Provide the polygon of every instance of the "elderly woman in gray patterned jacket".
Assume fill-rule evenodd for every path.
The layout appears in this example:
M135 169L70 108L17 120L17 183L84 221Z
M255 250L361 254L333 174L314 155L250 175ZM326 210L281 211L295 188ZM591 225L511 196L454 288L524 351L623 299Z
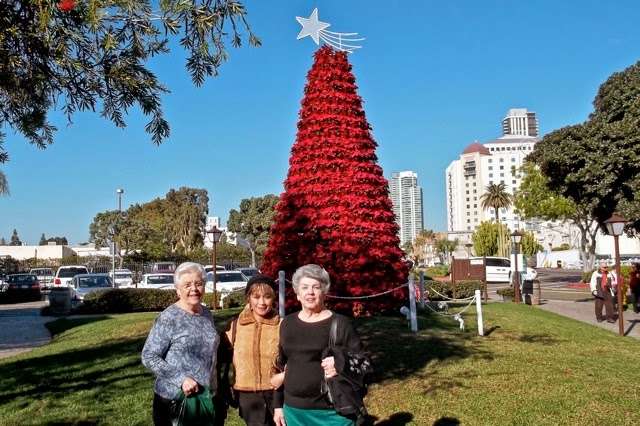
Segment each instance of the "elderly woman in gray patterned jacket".
M153 419L155 425L171 425L176 415L176 402L181 390L187 395L197 393L204 387L216 382L211 373L215 370L215 357L220 339L214 327L213 319L209 310L200 303L204 294L206 274L204 268L199 263L185 262L178 266L174 275L174 282L179 300L161 313L157 318L149 334L142 351L142 364L152 371L156 377L154 388Z

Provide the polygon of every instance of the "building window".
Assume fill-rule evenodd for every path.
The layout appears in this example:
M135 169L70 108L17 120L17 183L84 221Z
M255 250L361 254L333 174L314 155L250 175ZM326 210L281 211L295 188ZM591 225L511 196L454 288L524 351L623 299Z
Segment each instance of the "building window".
M469 194L469 190L466 190L466 194Z
M504 177L504 173L500 173L500 177Z
M476 185L476 183L474 181L473 184L474 188Z
M504 158L500 158L499 160L501 163L504 162Z
M489 176L490 178L494 176L493 175L492 173L489 173Z
M474 201L477 201L477 197L473 197Z
M504 170L504 166L502 165L500 165L500 170Z
M476 208L477 208L477 204L474 204L473 207Z
M473 192L475 195L477 192L477 190L474 189Z
M467 203L467 209L471 208L470 207L469 203L468 205Z
M467 216L470 216L470 212L467 212Z
M468 196L466 199L467 203L469 200Z
M514 158L513 156L511 159L512 162L515 162L516 160L515 156Z
M489 182L490 185L494 183L493 182L491 179Z
M506 149L507 151L511 151L511 147L507 147Z
M488 163L492 163L492 159L490 159L492 158L488 159ZM492 150L493 150L493 149L492 148Z
M501 183L503 184L506 182L503 180L501 180Z
M516 185L516 180L512 180L512 184L515 185Z
M474 218L474 222L477 223L478 221L478 219L476 218Z
M464 184L467 186L465 187L469 187L469 183Z
M494 167L490 166L489 165L488 170L493 170L493 168Z
M467 223L470 223L472 221L469 219L467 219Z
M471 227L469 226L468 225L467 230L471 230Z

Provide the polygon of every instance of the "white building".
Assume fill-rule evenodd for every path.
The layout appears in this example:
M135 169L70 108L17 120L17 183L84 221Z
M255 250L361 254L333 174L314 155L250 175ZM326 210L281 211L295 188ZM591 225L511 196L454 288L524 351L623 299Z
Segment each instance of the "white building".
M213 242L211 234L207 234L206 231L207 230L215 227L224 232L224 241L229 244L237 245L236 237L236 233L228 231L227 227L222 227L221 224L220 217L214 216L209 216L206 221L205 230L203 233L204 246L209 249L213 248Z
M510 109L507 114L502 123L503 131L503 136L512 135L516 136L535 137L539 137L539 127L535 112L530 112L525 109Z
M482 209L481 198L489 184L504 184L511 195L519 187L522 177L519 170L528 154L532 152L535 144L540 140L536 137L527 135L533 133L537 135L537 120L534 113L530 113L525 109L510 110L503 124L503 132L513 131L524 134L506 133L500 138L483 143L475 142L465 148L458 159L451 162L446 171L447 229L450 239L458 238L463 242L469 241L472 233L481 222L495 219L494 209ZM525 227L512 208L498 211L500 221L513 230Z
M399 229L400 244L403 245L407 242L412 242L420 231L424 228L423 217L422 189L417 182L417 173L410 171L393 172L389 181L390 193L390 197L393 205L393 209Z

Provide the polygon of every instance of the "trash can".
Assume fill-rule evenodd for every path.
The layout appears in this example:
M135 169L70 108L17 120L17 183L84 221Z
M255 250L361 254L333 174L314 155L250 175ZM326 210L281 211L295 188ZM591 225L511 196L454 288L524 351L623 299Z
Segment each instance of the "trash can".
M51 314L62 315L68 314L71 310L71 290L67 287L53 287L49 295L49 303Z

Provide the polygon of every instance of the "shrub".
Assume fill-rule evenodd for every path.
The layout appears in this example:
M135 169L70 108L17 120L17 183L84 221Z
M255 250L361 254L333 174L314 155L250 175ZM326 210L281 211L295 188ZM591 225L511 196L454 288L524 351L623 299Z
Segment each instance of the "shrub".
M582 275L582 282L585 283L589 283L592 275L593 273L593 271L588 271L590 272L583 272Z
M438 265L436 266L430 267L426 269L425 274L431 277L439 277L448 276L450 272L449 271L449 266L447 265Z
M91 293L86 296L83 303L75 308L72 313L81 314L123 313L140 312L151 312L162 311L178 300L176 293L174 291L154 289L142 289L128 288L126 289L113 289L108 291L96 293ZM208 293L204 295L202 302L208 306L211 306L213 299L213 293Z
M425 281L425 287L429 295L429 300L446 300L441 296L434 292L437 292L449 298L464 298L472 297L475 293L476 288L477 289L483 290L483 282L478 280L473 280L457 281L454 287L449 282L432 281ZM455 297L454 296L454 289L455 287ZM430 290L436 290L434 291L428 291Z
M499 295L509 297L514 297L515 293L513 287L505 287L507 288L502 288L498 289L496 293Z
M223 299L223 308L228 309L226 308L243 307L245 304L245 296L244 291L237 291L230 294Z

